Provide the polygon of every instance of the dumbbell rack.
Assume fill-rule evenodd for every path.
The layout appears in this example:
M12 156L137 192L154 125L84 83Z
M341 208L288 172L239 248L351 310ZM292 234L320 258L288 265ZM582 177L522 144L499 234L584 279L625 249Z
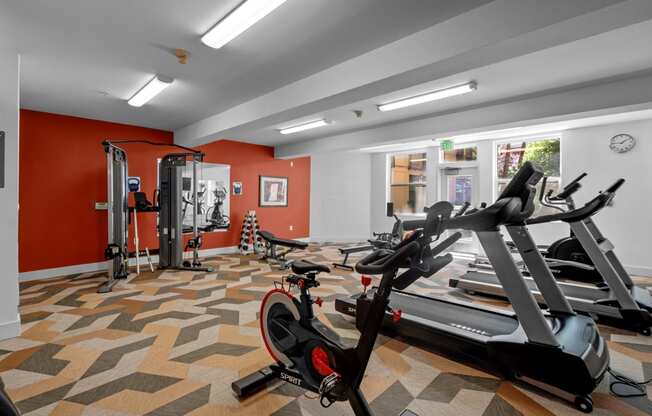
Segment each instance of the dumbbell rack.
M239 247L240 253L244 255L248 254L250 245L252 245L253 253L257 254L263 252L263 243L262 239L258 234L260 227L254 210L249 210L246 214L243 222Z

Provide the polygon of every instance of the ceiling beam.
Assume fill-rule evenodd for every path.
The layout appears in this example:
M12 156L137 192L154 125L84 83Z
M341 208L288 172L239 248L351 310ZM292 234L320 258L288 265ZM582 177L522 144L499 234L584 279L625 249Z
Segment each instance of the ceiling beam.
M274 153L277 158L288 158L320 153L353 150L380 145L430 139L437 137L454 136L482 130L497 130L535 124L542 124L604 115L614 113L652 109L652 72L643 72L630 77L604 81L582 86L494 103L489 103L473 108L426 117L309 141L277 146Z
M264 95L175 131L175 141L181 144L198 145L222 138L246 139L247 131L265 128L322 111L356 102L539 50L591 36L646 20L652 19L652 3L648 0L550 0L498 0L320 72Z

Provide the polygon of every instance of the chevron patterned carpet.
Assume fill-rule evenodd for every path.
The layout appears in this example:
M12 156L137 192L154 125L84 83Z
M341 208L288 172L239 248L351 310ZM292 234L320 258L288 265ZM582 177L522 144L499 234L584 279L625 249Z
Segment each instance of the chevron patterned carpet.
M351 415L350 409L342 403L325 410L310 396L290 385L279 383L241 403L231 394L231 382L270 363L261 343L256 319L260 298L283 275L255 257L233 254L205 260L217 270L211 273L161 271L143 273L119 284L113 293L101 295L94 290L105 277L100 272L22 283L20 296L23 333L19 338L0 342L0 375L7 385L8 392L24 415L90 416L181 415L203 416L272 415ZM362 388L377 415L394 415L406 407L420 415L569 415L581 414L557 399L527 386L512 383L447 359L428 350L412 346L405 340L396 340L380 336ZM601 331L608 340L614 369L636 379L652 378L652 339L602 326ZM360 291L357 276L348 271L335 270L321 278L322 286L312 292L325 300L319 317L345 338L353 339L357 337L352 321L334 311L333 299ZM609 395L607 379L594 395L595 415L652 415L652 405L646 398L624 401ZM464 267L457 263L435 279L416 283L414 290L469 298L447 288L447 278L463 271ZM314 261L328 263L340 259L335 245L311 245L307 252L297 255Z

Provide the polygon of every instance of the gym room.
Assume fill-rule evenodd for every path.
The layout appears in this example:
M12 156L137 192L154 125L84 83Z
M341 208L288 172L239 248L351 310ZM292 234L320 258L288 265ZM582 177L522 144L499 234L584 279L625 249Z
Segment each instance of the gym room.
M652 106L652 0L56 0L0 0L0 416L171 416L184 415L357 416L652 415L652 237Z

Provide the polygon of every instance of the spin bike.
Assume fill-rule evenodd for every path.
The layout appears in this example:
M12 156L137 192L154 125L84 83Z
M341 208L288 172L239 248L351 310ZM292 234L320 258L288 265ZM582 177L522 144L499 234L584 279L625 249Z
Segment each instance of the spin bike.
M320 286L316 276L321 272L330 272L328 267L307 261L298 260L291 264L293 274L285 279L288 285L299 288L300 295L298 300L284 287L273 289L265 295L261 305L260 316L261 332L265 346L275 363L268 367L233 383L232 388L238 397L251 395L273 380L283 380L319 395L320 404L327 408L337 401L348 401L356 416L371 416L373 413L362 392L360 386L378 334L389 307L389 298L393 288L401 289L408 286L420 277L430 276L452 261L452 255L437 257L433 254L444 250L440 247L430 248L432 236L437 235L437 223L441 221L441 217L433 214L428 216L424 229L415 232L392 249L382 249L374 251L356 264L356 272L369 275L383 275L370 300L364 294L359 301L360 308L366 308L365 319L356 319L356 326L361 334L356 346L351 348L343 345L337 334L319 321L313 314L313 304L321 305L321 299L312 299L310 289ZM401 320L401 311L396 310L390 314L394 320ZM363 275L362 279L365 289L371 282L371 277ZM400 415L407 416L415 414L405 409ZM408 269L399 275L399 269ZM448 244L450 239L439 244Z

